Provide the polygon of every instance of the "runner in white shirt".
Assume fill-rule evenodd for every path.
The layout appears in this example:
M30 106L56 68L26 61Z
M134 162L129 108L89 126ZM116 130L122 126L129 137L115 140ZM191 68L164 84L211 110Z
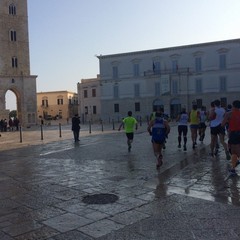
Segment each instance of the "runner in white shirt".
M220 106L220 102L219 100L215 100L214 103L215 106L214 111L213 110L210 114L210 118L211 122L210 121L211 137L211 142L210 146L211 150L210 156L214 157L216 150L216 146L217 136L219 136L220 143L221 143L224 148L227 160L230 160L231 158L230 154L228 150L228 147L225 141L224 142L225 132L225 128L221 126L221 124L224 118L225 113L225 109Z
M183 136L183 141L184 145L183 146L183 150L185 151L187 150L186 145L187 141L188 125L188 120L189 118L185 108L183 108L181 113L179 115L176 120L178 123L178 148L181 148L182 134Z

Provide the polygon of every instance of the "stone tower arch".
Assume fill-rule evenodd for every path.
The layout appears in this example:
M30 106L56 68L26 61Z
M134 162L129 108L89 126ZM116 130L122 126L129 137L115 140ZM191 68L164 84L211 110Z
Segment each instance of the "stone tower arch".
M0 0L0 26L1 24L0 33L0 118L7 114L5 95L8 90L9 90L15 93L17 101L17 109L18 117L22 126L36 125L37 121L37 106L36 83L37 76L30 74L29 40L28 31L28 23L27 0Z
M4 94L5 98L5 102L6 104L6 96L8 91L12 92L12 94L13 92L16 98L16 106L17 116L21 123L23 122L22 111L21 96L21 91L14 86L12 87L11 87L7 89L5 89L5 93ZM9 115L9 110L6 110L7 115L8 113ZM6 105L5 104L5 109L6 109ZM7 117L6 115L5 119Z

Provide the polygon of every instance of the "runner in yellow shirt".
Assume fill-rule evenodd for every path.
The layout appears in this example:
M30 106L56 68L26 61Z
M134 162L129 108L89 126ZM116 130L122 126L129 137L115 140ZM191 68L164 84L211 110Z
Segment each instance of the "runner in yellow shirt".
M120 126L119 127L118 131L120 131L122 126L124 125L124 127L127 138L128 151L130 152L131 150L132 145L131 147L131 145L133 141L134 135L134 126L137 131L138 125L138 124L137 120L133 117L132 116L132 112L130 111L128 111L128 117L124 118Z
M192 107L192 109L189 115L190 124L191 134L193 146L192 148L195 149L197 142L196 144L197 138L197 132L199 127L200 119L200 113L197 109L197 105L194 104Z

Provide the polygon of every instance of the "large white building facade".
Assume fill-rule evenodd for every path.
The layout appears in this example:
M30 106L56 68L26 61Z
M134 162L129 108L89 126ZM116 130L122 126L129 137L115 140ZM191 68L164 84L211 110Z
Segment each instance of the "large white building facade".
M197 103L198 107L204 106L208 109L212 100L219 99L224 107L234 100L240 98L240 39L234 39L223 41L213 42L183 46L143 51L98 56L100 67L99 90L100 94L99 99L101 104L100 118L105 121L111 119L118 120L125 116L130 109L137 118L147 119L150 113L158 106L164 107L164 111L174 118L178 114L182 107L186 107L189 112L193 102Z

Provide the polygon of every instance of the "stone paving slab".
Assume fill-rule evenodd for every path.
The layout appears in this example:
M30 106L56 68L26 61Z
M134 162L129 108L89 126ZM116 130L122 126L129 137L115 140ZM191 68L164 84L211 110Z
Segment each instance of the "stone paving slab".
M73 143L72 134L67 125L61 140L57 135L57 126L51 126L45 134L46 140L33 140L32 137L37 135L35 130L28 130L30 135L25 134L26 145L14 142L14 133L7 133L9 138L7 142L0 140L0 239L30 239L64 240L81 239L87 240L100 239L135 239L140 240L153 239L240 239L239 223L240 219L240 184L239 177L233 178L228 177L229 162L225 158L222 148L219 156L213 159L208 156L210 138L208 128L204 145L199 143L196 150L191 150L190 132L187 153L177 148L177 127L173 125L167 143L167 147L164 151L164 164L159 172L155 168L155 162L149 136L146 132L146 126L142 126L135 134L132 151L128 154L125 133L114 130L109 126L108 130L101 132L101 128L90 134L87 127L82 128L81 140L78 144ZM83 202L83 198L89 195L103 193L115 194L119 198L116 202L108 204L87 204ZM8 141L12 141L12 145L8 148Z

